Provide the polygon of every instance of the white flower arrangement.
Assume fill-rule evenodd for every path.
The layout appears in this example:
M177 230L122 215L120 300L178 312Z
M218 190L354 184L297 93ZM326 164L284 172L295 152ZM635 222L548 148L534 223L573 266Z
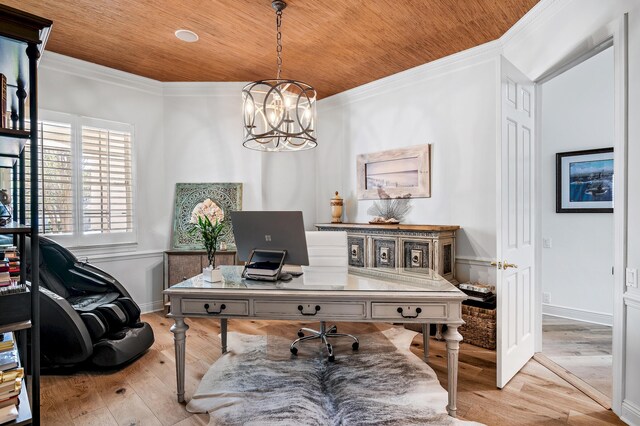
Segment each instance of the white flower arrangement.
M219 236L224 226L223 223L225 217L224 212L212 199L207 199L202 202L197 204L192 211L190 222L193 226L190 232L195 233L199 232L203 239L210 267L215 269L215 254L217 250L217 244Z

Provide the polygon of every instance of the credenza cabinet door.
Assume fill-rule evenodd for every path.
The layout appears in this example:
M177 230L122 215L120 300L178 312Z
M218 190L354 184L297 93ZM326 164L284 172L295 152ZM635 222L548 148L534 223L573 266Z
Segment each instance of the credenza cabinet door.
M453 239L440 239L438 246L438 263L437 272L444 278L448 280L453 280L455 275L454 271L455 263L455 248Z
M374 268L380 268L396 270L400 264L398 257L398 239L391 237L369 237L370 251L369 263L368 266Z
M400 248L401 268L403 268L403 272L425 274L429 274L430 268L434 268L434 241L431 239L420 239L400 238Z
M171 286L176 284L201 273L203 267L202 256L198 254L194 255L168 255L168 285Z
M348 261L350 266L355 267L360 267L364 268L366 265L367 250L366 237L362 236L348 235Z

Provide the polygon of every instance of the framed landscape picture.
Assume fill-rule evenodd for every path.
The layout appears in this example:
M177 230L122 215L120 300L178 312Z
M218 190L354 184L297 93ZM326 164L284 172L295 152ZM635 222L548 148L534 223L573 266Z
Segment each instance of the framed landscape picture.
M556 153L556 213L613 213L613 185L614 167L613 148Z
M390 198L397 198L410 196L410 198L427 198L431 196L430 189L430 171L430 145L427 144L360 155L357 158L358 199L381 199L380 194L384 194Z

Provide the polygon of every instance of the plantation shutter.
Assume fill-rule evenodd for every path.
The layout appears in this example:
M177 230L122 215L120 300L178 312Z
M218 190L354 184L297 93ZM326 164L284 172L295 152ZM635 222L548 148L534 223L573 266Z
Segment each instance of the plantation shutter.
M115 130L101 126L81 125L81 149L82 153L81 168L82 194L81 206L82 210L82 232L86 234L95 233L133 232L132 136L132 130Z
M68 123L49 121L40 121L38 125L38 202L38 211L40 226L40 232L47 234L70 234L74 232L74 199L72 125ZM26 209L26 224L30 223L31 176L30 157L30 140L25 146L25 169L26 173L25 188L27 204Z

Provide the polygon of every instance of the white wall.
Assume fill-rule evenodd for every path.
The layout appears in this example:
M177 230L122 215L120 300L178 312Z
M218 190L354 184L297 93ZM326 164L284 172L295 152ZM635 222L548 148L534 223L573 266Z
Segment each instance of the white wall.
M609 213L556 213L556 172L555 153L609 147L614 147L614 67L613 48L609 48L542 85L541 126L541 174L539 181L542 187L541 214L541 231L543 238L551 239L552 248L542 248L541 277L543 292L550 296L550 302L543 307L543 312L578 319L603 323L611 325L613 321L613 277L612 273L614 242L613 214Z
M302 210L305 228L309 230L315 230L316 214L316 196L315 189L317 176L316 172L315 150L299 152L267 153L260 153L262 159L261 168L262 194L263 210ZM328 171L324 171L320 178Z
M498 50L488 44L462 54L428 64L319 101L319 145L317 149L317 169L325 172L317 183L317 217L322 223L330 220L329 200L337 189L345 200L345 222L366 222L370 218L366 211L373 201L357 200L356 157L361 154L428 143L432 146L431 198L416 198L412 200L412 210L404 222L416 224L450 224L463 226L457 234L458 279L462 281L470 279L493 283L495 279L487 263L496 255L496 113Z
M165 153L163 167L166 171L165 188L172 203L176 183L203 182L243 182L243 210L253 210L262 208L261 154L244 148L241 143L242 129L238 115L242 108L241 90L244 84L240 83L167 83L163 85L164 122L163 127L165 145L161 147ZM162 246L169 246L170 242L168 237ZM165 234L170 230L170 226L165 229Z
M162 271L162 250L165 246L170 211L164 184L165 176L163 140L163 111L161 87L155 81L75 60L50 52L44 53L39 69L39 105L42 109L80 115L132 124L134 128L136 190L136 201L135 208L138 221L137 246L120 248L116 254L112 248L100 252L95 250L75 249L76 254L89 256L91 262L107 270L125 285L142 309L146 311L161 307Z

